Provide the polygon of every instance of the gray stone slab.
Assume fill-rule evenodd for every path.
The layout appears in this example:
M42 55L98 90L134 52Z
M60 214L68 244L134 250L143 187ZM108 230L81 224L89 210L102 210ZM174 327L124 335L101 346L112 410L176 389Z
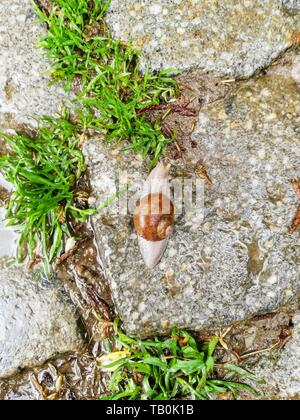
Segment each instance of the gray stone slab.
M95 217L94 222L98 244L105 274L110 284L116 307L128 332L137 335L149 335L166 331L170 326L185 327L195 330L216 327L276 309L279 304L288 301L300 288L300 256L299 231L292 235L287 232L298 205L290 180L299 176L300 159L299 148L300 106L300 90L292 78L274 75L243 83L235 94L202 109L194 138L196 143L195 162L203 158L214 186L205 190L205 217L203 222L196 218L192 221L184 215L177 219L175 232L171 238L166 254L159 265L152 271L146 269L139 252L137 237L133 228L132 217L108 214ZM141 160L102 143L100 138L86 144L85 149L95 196L98 202L112 193L119 171L127 172L127 177L140 185L149 173ZM174 164L173 175L181 169Z
M160 1L144 0L140 1L132 0L113 0L107 18L108 23L114 35L124 40L133 39L135 45L143 51L142 59L144 67L151 65L153 69L166 68L189 69L197 67L209 71L218 76L223 75L228 75L236 77L247 77L252 75L255 71L268 65L274 59L291 45L292 31L300 28L299 1L265 0L238 1L234 0L221 1L191 0L164 0Z
M13 128L17 124L28 123L35 124L31 117L38 117L45 114L51 115L58 111L62 102L66 97L62 87L56 86L48 87L50 79L48 73L49 63L43 56L42 51L37 48L36 42L45 29L40 25L34 24L37 20L37 16L33 13L30 0L1 0L0 5L0 120L1 128Z
M2 225L3 208L0 208L0 368L0 378L14 374L20 368L30 367L44 362L58 353L78 350L83 344L77 325L78 317L72 304L68 301L60 283L56 282L41 285L32 280L33 274L20 267L8 267L15 263L17 234ZM35 44L45 27L33 24L38 18L32 13L30 0L2 0L0 5L0 130L15 129L24 124L36 124L30 117L38 117L44 114L51 115L58 111L61 103L66 96L62 88L58 86L48 87L50 79L46 74L49 64ZM4 180L0 179L2 186Z
M22 368L38 365L59 354L67 352L81 350L83 343L77 324L77 316L74 307L67 298L60 283L55 281L48 283L38 283L32 280L32 273L20 267L1 269L0 276L0 378L8 377Z

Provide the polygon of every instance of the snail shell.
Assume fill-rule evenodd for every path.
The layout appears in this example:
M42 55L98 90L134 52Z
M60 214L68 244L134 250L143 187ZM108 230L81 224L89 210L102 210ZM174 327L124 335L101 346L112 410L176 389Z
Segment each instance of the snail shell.
M166 239L171 234L174 224L174 206L170 199L162 193L149 194L141 198L136 208L134 215L134 222L136 230L139 236L148 241L157 242Z
M169 237L173 230L174 224L174 205L169 196L169 165L159 164L151 173L146 182L143 188L141 196L134 213L134 222L135 228L138 234L140 251L147 266L152 269L156 266L162 257L166 249Z

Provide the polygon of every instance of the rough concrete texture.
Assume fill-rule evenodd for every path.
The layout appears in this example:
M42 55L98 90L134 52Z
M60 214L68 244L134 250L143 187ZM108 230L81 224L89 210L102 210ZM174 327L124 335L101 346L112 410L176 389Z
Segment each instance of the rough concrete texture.
M238 1L234 0L224 1L188 0L164 0L160 1L144 0L140 1L132 0L123 0L121 8L119 0L112 0L110 11L107 17L108 24L114 35L125 40L133 39L135 45L143 50L142 60L144 67L150 65L153 69L166 68L189 69L195 67L202 68L216 75L228 75L236 77L247 77L252 75L255 71L268 65L274 59L291 45L292 31L299 29L300 23L299 1L265 0Z
M128 332L143 335L165 332L170 326L186 327L196 330L226 324L276 309L279 303L288 301L300 287L299 265L300 259L299 232L289 236L288 230L298 205L290 180L299 176L300 157L299 153L300 91L293 79L275 75L243 83L236 93L202 109L194 138L197 145L194 162L203 158L214 186L205 190L205 217L203 223L200 216L190 220L185 214L177 219L175 232L170 241L166 254L158 267L152 271L146 269L139 252L131 216L101 215L94 219L97 238L105 273L110 283L116 306ZM128 178L140 184L142 176L146 177L147 172L139 159L128 156L96 140L87 144L85 150L91 173L92 184L97 199L101 201L108 191L112 192L119 171L127 171ZM175 164L173 176L179 171Z
M58 282L43 284L32 281L32 273L20 267L0 270L0 378L7 377L13 374L20 368L35 366L60 353L79 350L82 346L83 342L77 326L77 318L74 308L67 299Z
M66 96L61 87L55 86L49 87L49 78L47 75L49 64L42 56L42 52L37 47L36 43L40 34L44 31L41 25L34 24L38 18L32 11L30 0L1 0L0 5L0 61L1 65L0 78L0 129L12 128L17 124L28 123L35 124L31 117L38 117L45 114L50 115L58 111L63 100Z
M292 14L295 14L299 12L300 10L300 1L298 0L282 0L282 2L284 10Z
M194 139L197 146L193 153L195 160L205 160L213 186L205 191L205 219L196 218L191 222L185 214L177 219L175 232L160 264L153 272L146 269L139 252L131 216L103 214L93 219L104 272L110 283L116 307L128 332L145 336L166 331L173 325L195 329L212 328L276 309L278 304L289 300L300 288L299 270L300 260L299 232L292 236L286 233L298 204L288 180L299 176L299 158L300 94L295 81L300 83L300 57L295 56L289 68L272 67L269 76L243 83L236 93L208 106L205 100ZM247 77L268 64L291 45L295 30L300 28L300 5L298 0L208 1L201 0L121 1L113 0L107 20L113 34L125 40L133 37L134 43L143 50L142 62L155 68L172 67L183 69L200 68L218 76ZM0 377L10 376L20 368L34 366L57 354L80 349L82 342L77 326L77 316L58 283L36 284L23 268L4 267L16 248L0 244ZM48 63L34 44L43 28L32 24L37 19L32 12L29 0L1 0L0 5L0 129L7 129L31 121L30 117L55 113L66 96L60 86L48 87ZM141 160L95 139L85 145L95 198L99 202L113 190L115 178L123 171L140 186L149 172ZM299 368L300 318L296 316L293 337L281 355L264 357L255 368L267 396L296 397L299 392ZM174 163L172 177L191 172ZM2 239L12 232L1 230Z
M0 284L0 377L5 377L14 373L18 368L29 367L43 362L58 353L77 350L82 343L77 327L77 318L74 307L68 302L59 285L55 283L44 286L32 281L32 273L27 273L21 268L6 268L15 263L15 259L17 235L2 225L3 208L0 208ZM1 0L0 7L0 130L14 129L23 124L36 124L30 117L38 117L44 114L51 115L58 111L61 103L66 96L62 88L56 86L48 87L49 79L46 74L49 64L42 56L42 52L34 45L43 29L40 25L33 25L37 18L32 12L30 0ZM4 180L0 179L2 186Z
M278 59L278 64L271 66L267 71L267 75L278 75L294 79L296 83L300 86L300 56L299 52L291 50L284 55L279 61Z
M265 398L276 399L300 399L300 316L299 312L294 318L294 330L292 339L286 346L282 352L278 351L262 357L257 364L253 371L257 377L258 383L258 387Z

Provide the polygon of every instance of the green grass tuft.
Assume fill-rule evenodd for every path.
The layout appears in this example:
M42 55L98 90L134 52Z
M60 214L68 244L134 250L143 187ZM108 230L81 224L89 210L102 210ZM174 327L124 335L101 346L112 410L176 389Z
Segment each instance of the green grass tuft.
M151 341L144 341L131 338L123 333L116 319L114 327L117 351L103 356L100 360L100 367L105 371L109 371L111 375L108 388L111 393L102 400L160 400L185 399L208 400L218 395L230 393L235 399L241 390L255 394L255 390L247 384L230 380L231 376L249 378L254 379L254 375L240 367L230 364L224 365L223 370L227 373L224 379L216 379L215 362L215 352L219 339L215 337L201 348L192 335L184 330L173 330L170 338L158 339Z
M77 82L81 88L69 111L54 119L47 117L43 117L35 139L22 135L10 136L2 135L9 143L14 154L0 159L0 169L4 175L14 186L15 190L10 200L7 217L9 224L20 231L19 256L21 260L28 254L32 259L38 250L44 257L47 274L52 264L62 251L65 237L70 235L70 221L75 220L84 221L95 211L76 207L74 201L76 183L85 171L85 165L82 153L78 146L81 135L92 129L106 134L106 141L125 142L124 150L131 150L150 160L150 166L155 165L171 140L163 134L159 122L152 124L143 113L144 108L172 101L178 91L177 83L170 77L168 70L155 73L148 71L141 73L139 54L130 43L126 44L111 37L104 20L105 14L110 2L101 0L53 0L49 10L43 10L33 1L33 7L41 22L47 25L46 35L40 42L40 46L45 50L52 63L51 69L52 83L63 81L67 91ZM72 112L72 123L69 117Z
M177 82L170 76L171 70L166 70L155 73L148 70L142 74L140 70L140 60L138 51L130 43L126 44L111 37L104 21L105 13L109 5L110 1L64 0L54 0L50 13L41 10L35 5L36 12L42 22L47 24L47 34L40 43L41 47L46 50L46 55L52 60L51 73L54 82L59 81L64 81L66 90L70 89L75 81L79 81L81 85L81 92L76 99L76 109L80 125L89 128L106 131L106 141L129 141L129 145L125 149L141 154L144 158L150 157L152 167L156 164L171 139L163 134L159 123L153 124L144 116L142 111L147 107L172 101L178 92Z
M19 241L19 259L23 260L28 254L33 259L37 251L42 251L46 274L51 273L50 265L60 254L63 249L63 237L72 235L70 223L73 219L84 222L93 210L77 207L75 203L75 192L76 183L83 174L86 168L82 152L77 147L77 133L76 128L70 121L68 113L64 114L56 119L44 118L41 122L35 138L24 135L9 136L2 133L1 136L6 139L12 149L12 155L0 157L0 169L8 181L13 185L14 189L8 207L6 219L8 226L12 226L21 233Z
M50 2L53 3L50 13L42 9L33 1L33 9L38 16L41 23L47 24L47 33L44 39L39 42L39 46L47 51L46 55L52 60L51 73L54 83L58 81L65 81L65 86L66 90L70 89L74 80L77 76L81 77L84 85L89 82L98 64L97 60L98 58L91 53L100 53L99 42L93 38L93 30L99 29L96 33L100 31L103 42L106 38L106 27L102 28L103 18L110 2L101 0L57 0Z

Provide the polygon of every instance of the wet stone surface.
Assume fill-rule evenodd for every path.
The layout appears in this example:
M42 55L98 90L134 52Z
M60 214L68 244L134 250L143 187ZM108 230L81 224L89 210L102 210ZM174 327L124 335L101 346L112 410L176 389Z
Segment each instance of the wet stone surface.
M0 60L1 64L0 81L0 130L14 128L15 124L29 123L36 124L30 117L38 117L45 114L50 115L58 111L62 102L66 97L62 88L56 85L51 87L48 86L50 79L47 73L49 62L43 58L42 51L38 49L36 43L40 35L44 29L41 25L34 24L37 20L37 16L33 13L30 0L1 0L0 7Z
M166 254L157 268L152 271L145 268L138 249L137 237L132 225L132 217L108 214L99 216L93 220L105 275L110 283L114 302L128 332L142 336L166 332L171 326L186 327L195 330L217 326L275 310L280 303L288 301L300 288L299 266L300 262L299 232L289 236L288 230L297 208L297 200L289 180L298 176L300 161L299 151L300 91L294 79L275 75L263 77L241 84L237 91L216 103L203 107L199 117L199 122L193 137L197 146L194 151L195 163L201 158L206 165L213 185L205 190L205 201L204 222L200 217L190 220L185 213L177 218L175 232L170 241ZM85 149L95 195L99 202L112 192L119 172L126 172L128 177L140 186L148 171L140 160L103 144L98 138L86 144ZM183 171L174 163L173 176Z
M146 336L167 332L173 325L201 331L208 329L214 333L219 326L275 310L279 304L290 300L300 288L299 268L300 262L299 232L290 237L288 230L298 204L289 180L299 176L300 76L300 56L291 51L268 70L268 76L237 85L214 78L246 77L268 65L293 43L298 43L300 20L299 0L247 1L208 2L203 0L122 1L113 0L107 20L113 34L125 40L133 37L134 43L143 50L143 66L195 69L179 78L184 97L201 116L187 120L181 116L170 115L164 122L179 131L179 150L172 145L167 158L173 160L172 177L193 177L196 161L205 162L212 184L211 188L206 187L204 221L199 217L191 221L186 214L179 216L165 256L155 271L146 270L139 252L131 217L103 213L93 219L100 260L90 237L84 239L60 266L61 281L36 283L23 267L13 267L17 237L1 224L4 212L0 209L0 379L22 370L20 375L0 381L0 399L97 399L106 389L96 363L112 316L110 293L106 283L108 279L114 302L128 332L135 335ZM0 129L30 130L31 117L55 113L66 96L60 86L48 87L48 63L34 44L43 28L32 23L36 20L28 0L2 0L0 6ZM286 312L277 314L274 318L246 321L246 327L237 324L226 339L230 349L241 355L277 344L273 353L250 357L249 368L255 370L259 380L258 389L269 398L299 398L299 317ZM112 193L119 173L138 185L129 187L133 194L150 172L141 160L95 138L84 145L93 187L92 206ZM89 339L89 348L85 347L78 326L78 315L64 291L64 286L77 308ZM0 207L5 203L7 192L0 187ZM41 364L52 357L56 359L40 368L27 369ZM76 352L57 358L57 353ZM0 153L6 151L0 139ZM195 122L197 127L192 139Z
M5 219L6 212L5 207L9 199L12 186L0 174L0 306L0 378L5 378L24 368L38 365L59 354L71 351L80 351L84 343L78 325L78 316L75 308L69 300L61 282L56 280L44 282L34 279L34 274L32 270L26 270L25 266L16 266L17 246L19 236L17 232L7 226Z
M253 371L257 376L259 380L259 387L265 398L274 399L300 399L300 324L300 313L298 312L293 319L293 336L282 352L278 351L263 356L256 365L255 367L251 367Z
M203 106L214 102L223 98L230 93L235 86L234 82L228 83L222 79L214 77L203 70L195 70L188 72L184 72L176 77L180 90L180 94L176 101L177 105L185 106L194 113L189 115L176 113L166 114L165 110L157 111L145 112L146 117L155 124L159 122L162 128L162 132L168 137L173 138L176 134L176 142L171 142L165 153L167 158L173 159L178 161L183 160L188 161L194 158L194 154L195 144L192 138L192 134L198 121L198 115L200 110Z
M102 377L96 360L91 357L90 353L85 352L79 355L76 353L71 353L46 363L45 365L32 369L28 369L13 377L0 381L0 400L98 400L101 395L105 392L105 383Z
M296 82L299 87L300 85L300 53L299 49L289 51L282 57L275 62L273 64L267 71L267 75L278 75L290 78Z
M107 19L109 25L114 35L124 40L133 39L136 46L143 49L143 67L149 65L156 69L161 67L182 69L201 68L209 71L216 75L230 75L236 77L249 77L257 70L267 66L274 59L292 44L292 32L300 27L300 9L298 0L267 0L263 1L257 0L239 2L231 0L225 2L200 0L167 0L159 1L145 0L141 1L131 0L122 1L122 8L117 0L113 0Z
M79 350L83 342L77 324L78 316L73 305L69 302L61 284L57 281L41 284L33 280L33 273L21 267L15 267L16 248L18 236L11 230L4 226L5 211L3 207L7 201L9 186L0 178L0 344L0 378L16 373L19 368L28 367L43 363L48 359L60 353ZM14 129L27 132L30 128L29 124L36 124L30 117L39 117L45 114L52 115L59 110L60 104L66 96L62 88L57 86L48 87L50 79L46 74L49 64L35 44L44 28L34 23L37 19L32 10L31 2L27 0L2 0L0 4L0 60L1 64L0 79L0 130ZM8 152L2 141L0 147L0 155Z
M218 363L235 362L248 369L255 371L257 379L253 384L258 393L257 397L252 396L251 399L265 399L300 398L294 391L299 383L299 367L293 363L298 359L297 342L297 312L299 308L299 303L295 300L290 304L281 308L278 312L269 314L247 321L235 324L224 337L223 342L226 346L227 350L219 344L217 352ZM43 366L25 370L11 378L0 381L0 399L7 400L21 400L25 399L38 400L67 400L74 399L84 400L96 399L105 392L108 376L99 370L96 356L94 351L81 354L71 353L46 363ZM272 375L272 369L276 369L276 380L272 379L271 386L268 386L268 376ZM107 339L99 341L99 349L109 348ZM207 341L207 337L202 334L198 337L201 342ZM286 355L290 354L290 348L293 352L290 365ZM249 394L245 393L240 398L249 400Z
M294 13L298 13L300 10L300 1L298 0L282 0L282 2L284 10L293 14Z
M56 281L39 283L32 280L32 272L27 272L23 267L12 267L8 269L1 269L0 276L0 378L7 377L13 374L18 370L27 367L31 367L42 363L58 354L82 349L83 343L77 323L77 317L74 306L70 302L64 292L61 284Z
M259 316L249 320L234 324L230 329L225 329L221 332L224 336L223 343L219 345L218 352L218 357L219 363L236 363L254 373L256 379L251 382L257 392L257 396L250 398L261 400L268 399L272 400L291 399L300 399L299 342L299 302L296 296L289 304L281 307L278 311ZM244 393L238 399L249 399L249 395Z

